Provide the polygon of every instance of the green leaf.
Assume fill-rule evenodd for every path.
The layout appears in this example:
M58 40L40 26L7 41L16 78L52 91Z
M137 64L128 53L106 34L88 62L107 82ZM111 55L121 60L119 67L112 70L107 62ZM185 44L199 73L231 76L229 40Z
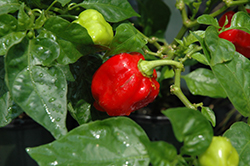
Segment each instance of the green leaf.
M197 155L200 154L206 150L210 144L211 141L213 136L213 131L212 127L209 122L199 111L184 107L182 108L172 108L161 112L169 118L172 125L175 136L179 142L184 142L183 148L182 146L181 148L181 154L193 155Z
M61 2L61 4L63 7L72 0L57 0L60 4Z
M249 165L250 161L250 155L249 157L250 151L250 129L249 125L243 122L236 122L225 132L223 136L224 136L230 139L230 141L237 151L239 155L240 160L239 162L239 166L244 166Z
M233 29L240 29L246 31L248 33L250 33L250 16L245 12L238 12L232 17L230 29L232 28Z
M53 61L59 57L60 52L60 48L58 44L53 40L48 38L35 38L30 42L31 52L32 58L34 58L35 62L33 62L37 65L50 66L50 65Z
M37 161L39 165L63 165L74 166L78 165L97 166L117 165L118 166L125 165L148 166L149 162L149 158L147 154L147 151L143 144L145 142L149 141L146 134L140 126L130 119L125 117L114 117L101 121L97 121L82 125L72 130L65 136L49 144L33 148L28 148L27 151L31 157Z
M154 0L153 4L151 0L137 0L139 11L139 12L141 16L142 17L138 18L142 27L143 27L143 33L147 36L156 36L160 38L164 38L164 34L165 32L170 19L171 12L168 6L161 0Z
M213 36L217 35L217 32L213 28L209 28L206 33L207 35L205 38L206 45L208 46L208 49L211 54L212 58L215 57L221 59L220 56L227 58L230 61L225 61L217 64L213 63L210 66L215 76L220 83L227 95L229 99L237 110L244 116L250 116L250 90L249 92L250 82L249 80L250 76L250 71L249 67L250 65L250 61L242 55L235 51L232 43L225 44L223 49L221 43L224 42L229 42L223 39L220 40L212 39Z
M16 18L11 15L7 14L4 14L0 15L0 37L2 37L9 33L14 32L16 31L17 27L17 22Z
M198 52L197 52L193 54L192 53L191 57L201 63L205 65L209 65L209 61L208 63L207 59L204 54L202 54Z
M161 71L161 75L160 75L159 80L161 83L162 80L174 77L174 73L173 69L168 66L164 66Z
M208 69L202 68L198 68L198 69L186 75L182 76L186 82L188 87L190 91L193 95L198 95L207 96L215 98L226 98L227 96L224 90L220 84L220 83L214 75L212 71Z
M210 63L211 66L229 61L233 59L234 55L235 49L234 45L230 42L224 39L222 39L218 37L218 33L215 27L209 26L211 27L208 27L205 33L205 39L204 39L207 46L210 51L211 60Z
M45 15L44 10L43 10L39 17L35 20L34 29L37 29L42 27L47 19Z
M220 27L218 23L217 19L216 19L211 16L207 14L205 14L201 15L201 16L197 18L197 21L199 24L212 25L218 28L220 28Z
M11 32L0 38L0 55L5 55L7 51L11 46L20 42L21 42L21 40L25 37L26 33L24 32Z
M19 1L17 0L0 0L0 14L14 13L15 12L18 10L19 10L20 6Z
M108 22L119 22L125 20L134 16L139 16L133 9L127 0L86 0L79 4L78 5L88 9L95 9L101 13Z
M124 52L133 52L133 51L137 52L143 47L147 44L147 42L142 34L134 27L130 24L128 23L124 23L120 25L119 25L116 30L116 34L112 41L110 45L110 50L107 51L105 56L113 55L116 54Z
M0 97L2 96L9 91L6 85L5 80L5 72L4 65L5 67L4 61L4 57L2 56L0 56L0 68L1 66L0 71Z
M213 127L215 127L216 123L216 120L215 115L213 111L213 110L208 107L202 107L201 113L211 122Z
M5 57L5 61L6 81L11 95L13 99L30 117L50 131L55 138L58 138L67 133L67 130L65 124L67 109L66 101L67 85L66 79L64 73L58 68L53 66L49 68L40 66L36 66L36 62L41 63L36 59L40 54L36 52L37 48L33 46L33 41L29 41L25 37L22 42L18 44L12 46L8 51Z
M199 11L201 3L202 3L202 0L184 0L183 2L188 5L190 12L191 15L192 13L192 18L194 18L198 11Z
M70 66L71 71L76 81L68 83L69 90L68 91L68 99L72 104L74 108L78 102L79 101L83 99L85 101L89 103L93 103L94 100L91 91L91 86L92 78L97 69L101 66L103 61L101 57L95 54L93 55L90 54L82 57L75 63L71 65Z
M62 65L65 65L76 62L81 56L83 56L77 49L75 45L71 42L60 38L61 37L56 37L56 35L51 32L44 29L40 31L39 36L39 37L44 38L49 38L57 42L60 48L60 54L58 58L57 57L57 62Z
M205 31L197 30L199 31L194 31L188 35L188 36L183 38L184 42L184 45L187 47L191 45L193 43L197 42L198 40L196 36L200 36L200 37L204 38L205 34Z
M7 92L1 97L0 98L0 127L2 127L8 124L14 119L22 113L23 111L20 107L15 104L11 98L9 92Z
M69 65L62 65L58 64L57 67L59 67L63 72L66 77L66 80L69 81L75 81L74 77L71 72L70 69Z
M30 29L32 27L33 23L34 20L31 19L25 11L25 5L23 2L22 5L20 7L18 14L18 30L20 31L24 31Z
M242 55L236 52L235 51L234 59L229 62L224 63L222 64L218 64L214 66L212 66L212 70L216 78L217 78L224 89L229 99L237 110L244 116L250 116L250 93L249 89L250 85L250 70L249 65L250 67L250 61Z
M68 104L68 109L71 115L78 123L79 125L84 124L90 121L91 119L91 111L90 113L91 108L91 104L90 104L83 100L79 100L76 105L74 109L71 103Z
M80 25L75 23L71 23L66 20L56 16L50 18L45 22L44 27L46 31L45 30L41 32L43 34L40 36L48 36L53 37L55 41L56 40L60 47L60 55L58 59L58 63L66 65L65 64L73 63L82 56L85 55L103 50L104 49L99 46L95 46L93 42L86 29Z
M198 40L200 44L203 49L204 57L206 61L210 63L211 59L210 54L206 45L205 40L204 42L204 37L201 36L195 33L194 33L191 31L190 33L194 35L192 36L195 36Z
M175 161L175 159L177 156L177 151L175 147L173 145L163 141L159 141L155 142L151 142L146 144L146 147L148 151L149 157L150 155L150 160L152 164L152 165L159 166L171 166L173 161Z
M0 55L5 55L8 48L12 46L14 44L20 42L25 35L25 32L16 32L17 28L17 22L16 18L8 14L4 14L0 15L0 44Z

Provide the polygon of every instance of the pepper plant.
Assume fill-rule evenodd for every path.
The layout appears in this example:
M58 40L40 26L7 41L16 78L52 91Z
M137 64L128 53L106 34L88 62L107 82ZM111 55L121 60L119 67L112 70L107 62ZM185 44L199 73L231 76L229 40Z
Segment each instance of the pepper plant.
M25 0L0 0L0 119L0 127L5 126L20 115L25 114L48 130L54 137L56 141L36 147L28 147L25 151L40 165L139 165L202 165L209 162L214 163L226 163L230 165L249 165L250 161L249 140L250 127L247 118L250 114L250 65L249 56L250 44L249 39L250 31L249 0L176 0L176 10L180 11L183 24L173 41L168 42L168 36L164 36L165 31L172 27L169 23L171 12L168 6L169 1L155 0L137 0L133 1L121 0L87 0L81 1L61 0L49 1L37 0L33 1ZM174 137L183 144L180 149L167 142L161 141L151 141L143 129L127 115L135 113L139 109L148 105L163 102L160 109L161 114L169 118L174 132ZM201 102L193 103L190 98L203 96L215 99L226 98L244 120L240 122L235 121L228 130L223 131L222 136L226 137L223 144L217 143L215 138L216 117L212 107ZM168 101L164 99L167 93L169 98L177 97L181 104L176 107L163 107ZM72 116L79 125L68 132L65 120L67 115ZM182 79L186 82L189 93L183 92ZM189 74L183 74L184 69L194 68ZM234 12L231 16L227 15L221 16L227 12ZM224 161L229 157L233 160ZM165 80L171 80L166 85ZM214 156L209 155L211 150Z

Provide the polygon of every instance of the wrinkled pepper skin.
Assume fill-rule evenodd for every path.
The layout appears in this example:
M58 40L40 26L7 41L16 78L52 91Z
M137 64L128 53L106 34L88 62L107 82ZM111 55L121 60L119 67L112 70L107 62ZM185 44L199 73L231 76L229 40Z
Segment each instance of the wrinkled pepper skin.
M250 58L250 34L244 31L237 29L230 29L228 30L223 32L219 34L219 37L227 40L234 44L237 52L241 53L243 55L247 58ZM222 27L224 25L227 15L228 20L228 24L224 26L226 28L230 27L232 18L235 13L236 12L230 11L226 13L219 19L219 25ZM250 10L246 10L249 12Z
M225 31L219 34L219 37L227 40L234 44L237 52L241 53L243 55L248 58L250 58L250 34L244 31L237 29L232 29Z
M200 165L201 166L238 166L239 160L239 156L236 150L232 145L229 139L225 137L218 136L214 136L210 145L206 151L201 155L198 158Z
M91 37L93 41L95 44L108 46L111 42L113 38L113 30L110 24L104 19L103 15L96 10L92 9L87 9L80 13L77 20L73 21L74 22L79 24L85 28L87 29L88 33Z
M132 53L123 53L115 55L102 64L93 76L91 88L92 94L95 100L94 106L97 110L105 112L111 116L130 115L130 113L144 107L153 101L158 96L160 84L156 81L157 75L155 69L151 78L143 75L138 68L138 63L140 59L144 60L145 59L142 54L135 52Z

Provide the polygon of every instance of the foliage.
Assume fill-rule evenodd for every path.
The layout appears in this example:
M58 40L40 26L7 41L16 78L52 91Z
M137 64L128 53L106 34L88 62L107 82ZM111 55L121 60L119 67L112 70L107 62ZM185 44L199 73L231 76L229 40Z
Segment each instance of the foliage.
M28 154L40 165L150 165L198 165L197 157L207 149L215 133L213 129L222 124L216 124L217 120L212 106L207 106L202 102L192 103L191 97L203 97L216 99L227 98L240 117L247 118L250 114L250 61L235 50L234 44L217 36L222 32L229 29L239 29L249 33L250 16L246 11L248 1L239 1L227 0L221 5L222 0L209 0L205 3L201 0L176 0L176 7L180 12L183 24L175 38L171 43L167 42L164 35L167 28L171 28L170 20L171 12L168 2L144 0L129 1L125 0L87 0L81 1L61 0L49 1L37 0L33 1L25 0L0 0L0 126L4 127L20 115L24 113L48 130L56 140L48 144L37 147L30 147L26 149ZM140 64L144 73L150 73L154 67L157 71L158 79L161 86L161 93L154 102L161 107L159 111L161 115L169 117L176 139L183 144L180 149L166 142L160 141L152 142L140 126L128 117L110 117L106 114L98 111L92 106L94 101L90 89L92 77L97 69L110 57L118 53L135 51L142 53L147 61ZM114 32L114 37L110 45L98 45L93 42L86 29L73 21L77 19L79 14L86 9L94 9L100 12L112 27ZM224 136L228 138L239 154L240 160L240 165L249 165L249 125L243 121L234 123L227 131L223 131ZM232 18L231 26L227 28L218 26L218 16L229 10L233 10L237 13ZM68 132L66 118L69 114L78 122L79 126ZM173 109L165 99L176 97L182 104ZM185 81L190 94L182 92L181 78ZM185 68L193 69L189 74L181 75ZM142 68L148 64L151 68Z

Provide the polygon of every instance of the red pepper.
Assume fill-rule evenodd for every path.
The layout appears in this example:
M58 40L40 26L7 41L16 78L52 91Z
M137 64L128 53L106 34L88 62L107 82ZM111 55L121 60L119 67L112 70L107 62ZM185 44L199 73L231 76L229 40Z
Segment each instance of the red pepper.
M233 16L235 13L236 12L230 11L228 12L227 12L223 15L222 16L219 20L218 22L220 27L224 27L223 26L226 20L227 17L228 20L228 24L225 25L225 29L226 28L230 27L231 23L231 20Z
M250 34L244 31L237 29L232 29L225 31L219 34L219 37L227 40L234 44L237 52L241 53L243 55L248 58L250 58ZM224 24L227 16L228 20L228 24L224 26L227 28L230 27L232 18L235 13L236 12L230 11L229 11L222 16L219 21L219 25L222 27ZM248 14L250 11L250 10L247 9Z
M142 54L135 52L129 54L127 53L123 53L115 55L102 64L93 76L91 88L92 94L95 100L94 105L95 108L100 111L107 112L108 115L113 116L126 115L130 115L130 113L148 105L150 103L156 98L159 92L160 84L156 81L157 75L155 70L153 71L153 75L150 77L143 75L138 68L138 63L140 59L145 60Z
M237 29L231 29L226 31L225 31L219 34L219 37L227 40L231 42L235 45L236 51L240 53L245 56L245 57L250 58L250 34L244 31Z

